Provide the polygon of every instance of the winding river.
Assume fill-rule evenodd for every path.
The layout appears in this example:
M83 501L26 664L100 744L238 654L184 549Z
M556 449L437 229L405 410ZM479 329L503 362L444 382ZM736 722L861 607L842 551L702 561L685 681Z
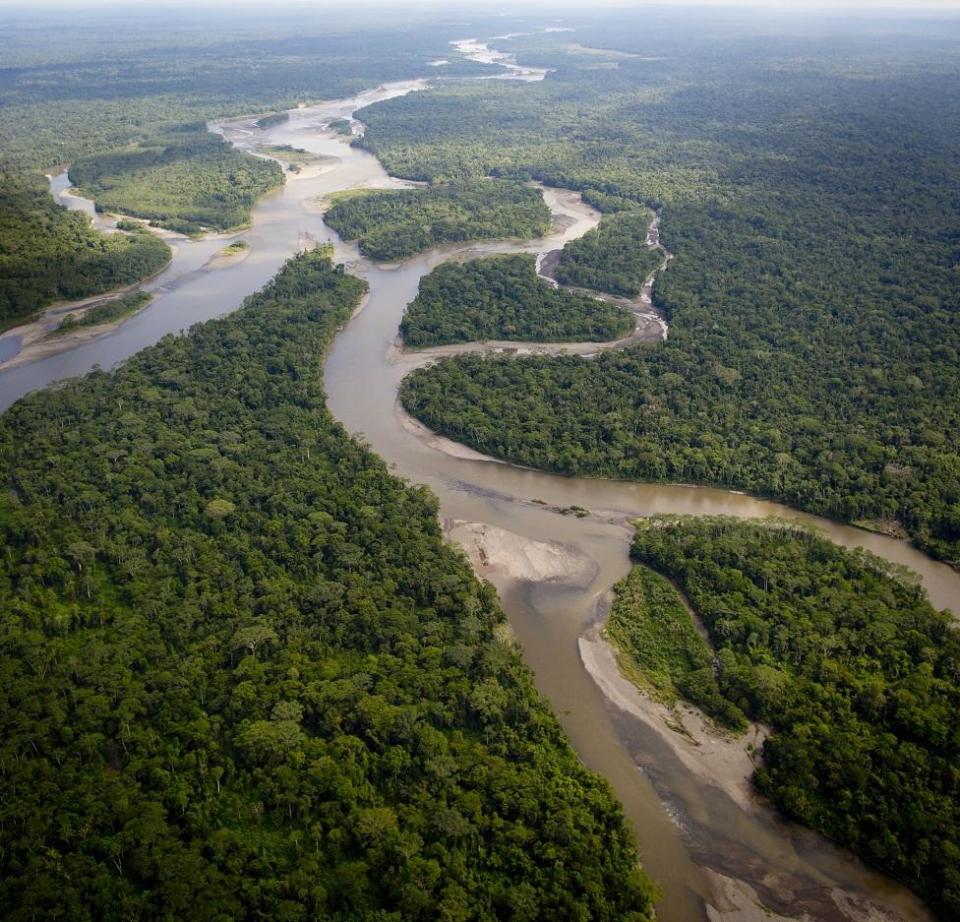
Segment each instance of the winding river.
M628 571L629 518L658 512L787 517L817 526L839 545L866 548L919 573L935 605L955 608L960 595L960 575L901 542L796 512L777 504L722 490L565 478L493 462L431 436L405 418L395 401L400 380L425 357L398 352L394 343L404 307L415 296L420 278L452 255L550 251L596 226L600 216L572 192L544 189L556 229L541 240L440 247L392 267L361 259L355 247L342 242L322 223L321 200L331 192L358 187L392 188L407 185L388 176L375 158L325 128L369 103L425 88L425 80L388 84L351 98L291 111L289 121L265 130L256 130L251 117L213 126L236 145L252 151L260 144L291 144L327 158L257 204L250 229L239 236L250 243L250 256L237 264L207 265L223 241L178 242L172 265L149 284L156 301L114 331L64 353L0 372L0 410L30 391L99 366L109 368L165 335L238 308L245 296L263 285L301 244L334 242L337 259L371 284L364 307L337 337L325 363L325 380L330 409L349 431L359 434L404 478L428 485L439 497L442 516L451 522L486 523L528 540L558 542L592 563L589 577L576 586L567 581L526 581L491 572L541 692L548 698L584 762L610 780L638 837L645 866L665 889L658 911L662 920L805 918L828 919L929 919L929 915L914 896L816 835L783 820L760 802L745 810L723 792L690 772L656 731L610 704L581 664L577 641L590 627L610 586ZM590 510L583 519L559 513L572 505Z

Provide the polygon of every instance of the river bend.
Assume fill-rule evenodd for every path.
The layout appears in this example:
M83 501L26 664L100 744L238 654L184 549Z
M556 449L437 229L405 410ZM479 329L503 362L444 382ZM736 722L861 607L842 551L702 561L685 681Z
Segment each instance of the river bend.
M335 339L325 364L329 408L350 432L362 435L402 478L429 486L439 498L442 517L451 522L486 523L529 540L559 542L591 561L590 578L580 585L554 580L531 582L493 575L526 659L584 763L610 780L637 834L645 866L665 889L658 910L662 920L813 918L929 919L914 896L816 835L782 819L762 805L745 812L717 788L698 781L648 727L609 704L585 670L578 656L578 638L591 627L600 600L628 570L629 518L659 513L787 517L821 528L830 539L846 547L862 547L919 572L934 604L945 608L960 599L960 575L901 542L797 512L774 503L723 490L560 477L488 460L433 436L408 420L397 405L397 386L416 361L398 358L395 340L403 310L416 294L420 278L452 255L551 251L597 225L600 216L571 191L544 189L557 228L541 240L439 247L392 267L362 259L354 245L342 243L322 221L322 199L332 192L360 187L397 188L407 184L388 176L375 158L326 129L327 124L375 101L426 88L423 80L384 85L351 98L293 110L288 122L259 131L252 118L227 121L213 127L242 149L289 144L325 157L324 166L295 177L255 206L250 229L239 235L250 244L250 255L239 264L212 268L206 264L223 241L178 242L172 265L150 284L156 301L113 332L67 352L0 372L0 410L31 391L99 367L110 368L163 336L239 308L244 297L265 284L303 243L334 243L336 258L370 283L367 304ZM560 513L573 505L590 511L583 519Z

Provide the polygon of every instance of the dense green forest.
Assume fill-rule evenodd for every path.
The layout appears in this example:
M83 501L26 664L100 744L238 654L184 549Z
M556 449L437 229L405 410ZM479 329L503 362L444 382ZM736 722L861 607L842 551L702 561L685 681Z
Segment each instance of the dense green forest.
M94 230L87 215L62 209L51 198L44 177L0 169L0 330L26 320L44 306L59 300L76 300L133 283L160 270L170 258L170 248L147 231L104 235Z
M631 556L644 566L622 584L611 619L611 633L641 668L667 677L681 693L699 702L721 695L735 719L741 711L774 727L754 779L759 789L790 816L834 838L917 890L946 918L960 918L960 737L956 717L960 703L960 633L949 615L933 610L916 580L863 551L849 552L793 524L690 517L656 518L638 523ZM646 565L677 582L705 626L715 651L706 664L689 615L681 629L683 606L669 583L644 573Z
M152 300L152 296L149 292L137 291L95 305L78 316L73 314L67 314L54 331L54 335L67 333L83 327L87 327L119 321L141 310Z
M455 20L441 27L384 14L376 23L353 23L328 13L313 22L317 35L304 35L304 18L234 10L228 18L183 9L175 22L145 11L134 18L111 12L57 10L55 14L3 12L0 36L0 328L16 323L53 300L97 294L143 278L162 264L160 242L107 237L83 226L79 216L63 216L39 191L40 171L70 162L72 178L106 210L114 209L151 219L156 224L191 233L203 227L223 228L244 223L256 196L281 182L276 165L236 151L202 129L207 120L254 111L275 112L308 101L349 95L384 81L420 77L426 64L460 34ZM492 68L457 60L448 68L451 75L482 74ZM331 33L331 23L342 20L341 31Z
M472 180L443 183L400 191L362 191L338 194L323 218L344 240L359 242L361 252L377 260L392 261L413 255L440 243L507 237L528 238L543 235L549 227L550 213L539 190L520 183L477 178Z
M830 46L811 40L719 43L705 58L687 54L662 62L611 56L604 70L586 69L584 55L542 50L528 60L556 68L544 83L520 86L488 81L444 87L371 106L359 115L368 126L364 141L394 173L415 178L496 174L587 190L587 197L614 213L628 201L662 209L662 241L677 257L655 285L655 301L670 319L669 341L587 361L541 357L512 362L465 357L418 372L404 387L405 407L437 431L498 457L565 473L659 481L702 482L743 489L826 515L908 534L926 552L960 562L960 65L939 42L937 64L930 64L931 45L907 38Z
M605 625L605 635L613 641L619 652L620 667L630 679L668 705L674 705L679 697L692 702L721 725L736 730L746 729L745 716L740 707L723 696L713 667L714 653L699 632L683 601L667 579L645 566L637 566L615 587L616 599Z
M430 187L342 200L331 210L371 257L394 260L445 240L543 233L548 214L530 179L577 190L606 216L599 230L566 248L559 274L567 282L631 294L656 262L645 241L649 209L660 210L664 243L678 257L656 283L655 302L671 321L669 341L592 359L457 359L417 372L402 385L403 404L433 428L488 453L559 472L643 480L705 482L776 497L801 508L910 536L924 551L960 563L960 20L775 23L700 10L697 31L663 10L569 13L575 35L519 31L493 43L551 71L542 83L454 80L493 72L451 53L449 40L504 32L503 21L449 10L441 22L313 11L253 13L144 12L135 25L103 12L0 12L0 329L54 300L95 294L151 274L170 251L145 231L104 236L51 202L39 171L63 163L100 203L190 232L243 223L256 196L279 181L277 172L204 132L209 119L267 113L431 72L427 60L450 57L432 89L365 108L363 144L392 172ZM653 895L610 789L582 767L536 692L503 623L494 593L441 538L433 496L400 483L325 410L320 356L363 292L362 284L317 252L298 256L236 315L164 340L121 367L21 401L0 419L0 830L0 902L9 918L650 919ZM944 918L960 918L959 640L905 575L793 528L710 519L641 526L608 629L632 671L665 699L684 696L733 729L754 717L775 727L755 782L785 813L845 844L921 892ZM449 267L449 298L424 301L420 336L478 338L482 318L464 311L468 283L497 322L551 340L574 323L517 261ZM710 643L698 635L673 581L705 622Z
M632 315L606 302L590 297L552 288L536 276L536 258L531 255L505 255L469 261L444 263L420 280L418 296L408 306L400 327L405 343L410 346L421 347L489 340L554 341L609 341L628 334L635 327Z
M225 230L248 223L251 208L264 193L283 184L283 170L275 161L255 157L237 150L224 139L208 132L204 122L184 125L139 142L136 146L81 158L70 165L70 180L102 210L127 214L148 220L155 225L189 234L196 234L208 229Z
M661 264L663 257L659 251L646 245L651 218L648 212L629 212L605 217L599 226L578 239L569 242L563 248L553 276L560 283L601 291L630 298L638 297L647 279Z
M325 409L321 367L324 349L363 295L364 285L316 250L297 256L237 313L147 348L110 375L102 373L18 401L0 420L0 530L4 552L0 560L0 814L0 899L8 919L251 918L292 919L649 919L652 896L619 807L605 783L580 765L505 633L494 591L476 582L464 557L442 540L435 497L390 475L384 463L346 434Z

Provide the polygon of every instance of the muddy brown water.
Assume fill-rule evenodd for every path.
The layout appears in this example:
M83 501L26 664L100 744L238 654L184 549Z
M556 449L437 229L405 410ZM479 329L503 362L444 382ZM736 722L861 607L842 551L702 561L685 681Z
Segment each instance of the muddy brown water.
M931 919L910 892L863 866L853 856L762 807L747 813L714 787L697 780L646 725L610 707L580 663L576 640L590 624L599 598L628 571L629 517L663 512L747 517L780 516L815 525L839 545L864 548L917 571L936 606L960 608L960 574L923 556L905 543L800 513L777 504L722 490L567 478L444 453L404 425L396 406L397 386L412 365L391 350L405 305L414 297L421 276L457 253L544 252L594 227L600 217L570 192L546 189L545 196L563 229L542 240L438 248L393 267L372 265L323 225L317 202L329 192L358 187L399 187L374 157L325 132L322 126L371 102L423 88L424 80L382 86L352 98L292 111L290 121L261 132L243 118L216 126L234 143L251 150L259 144L288 144L337 159L326 173L291 181L256 205L251 228L240 235L252 246L244 262L219 268L203 268L224 241L176 241L177 252L169 269L150 284L157 300L117 330L74 350L0 373L0 409L26 393L99 366L109 368L165 335L238 308L244 297L266 283L305 240L335 243L336 258L370 283L370 300L335 339L324 368L329 407L349 432L361 435L398 475L435 491L444 517L488 523L530 538L565 542L595 560L599 573L587 589L499 581L503 602L540 689L552 705L582 760L610 781L638 838L644 865L664 889L658 915L669 922L717 918L763 918L762 911L736 913L711 882L708 869L749 884L767 908L790 917L845 918L832 895L846 891L853 904L873 906L873 918ZM561 515L549 508L575 506L591 510L587 519Z

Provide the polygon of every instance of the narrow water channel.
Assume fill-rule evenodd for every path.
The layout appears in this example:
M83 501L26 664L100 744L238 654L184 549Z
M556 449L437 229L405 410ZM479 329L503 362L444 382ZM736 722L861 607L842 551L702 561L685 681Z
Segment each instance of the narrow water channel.
M663 512L750 517L777 515L816 525L841 546L862 547L918 571L935 605L955 607L960 595L960 574L923 556L904 543L795 512L780 505L721 490L565 478L445 453L407 426L396 405L397 386L412 364L397 358L394 343L400 318L424 274L456 253L544 252L594 227L600 216L571 193L547 189L544 194L562 229L542 240L439 248L392 267L372 265L323 225L319 202L330 192L359 187L396 187L404 184L388 176L375 158L324 129L327 123L374 101L424 88L424 80L382 86L356 97L292 111L288 122L265 130L255 129L252 119L239 119L216 126L234 144L252 150L263 144L291 144L330 159L264 199L255 209L251 228L241 235L250 245L250 255L241 263L213 269L206 262L224 244L210 240L179 247L171 267L153 283L155 303L112 333L67 352L0 373L0 409L30 391L99 366L109 368L166 334L238 308L245 296L263 285L304 241L334 242L337 259L370 283L370 300L335 340L324 369L329 406L348 431L362 435L399 475L436 492L444 518L491 524L530 539L560 541L596 562L597 575L586 588L499 580L503 602L541 691L549 700L584 762L610 780L637 835L645 866L665 889L658 916L667 922L685 922L707 918L771 918L756 906L744 908L743 895L756 891L758 902L786 917L930 919L913 895L812 833L784 821L764 807L746 813L718 789L697 780L648 727L610 706L579 661L577 641L593 619L597 601L628 569L629 517ZM576 506L591 510L587 518L565 517L549 508Z

